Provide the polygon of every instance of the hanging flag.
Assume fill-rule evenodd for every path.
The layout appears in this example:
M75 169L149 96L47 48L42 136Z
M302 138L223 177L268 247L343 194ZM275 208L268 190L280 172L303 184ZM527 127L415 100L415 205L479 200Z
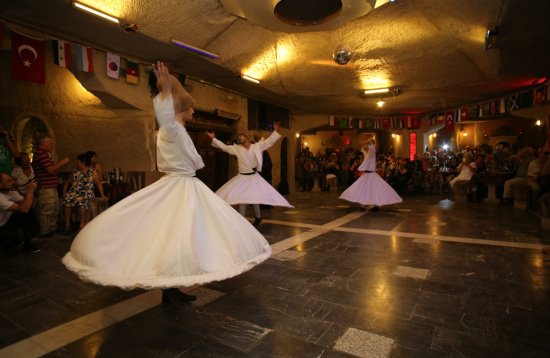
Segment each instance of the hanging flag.
M53 53L54 63L62 67L70 67L71 63L70 45L68 42L59 40L52 40Z
M346 119L344 119L340 118L339 120L338 118L339 125L339 129L347 129L348 124L348 120Z
M413 127L411 128L416 129L417 129L421 127L421 116L417 116L413 118Z
M357 127L360 129L365 128L365 119L363 118L358 118Z
M461 112L460 110L456 110L455 112L454 110L454 119L455 123L456 123L460 122L461 118Z
M126 79L127 83L137 84L139 80L139 65L137 62L133 62L129 60L127 60Z
M12 31L11 58L11 70L12 78L44 84L45 82L45 49L44 42L38 39L30 38Z
M444 113L438 113L437 116L437 122L440 123L441 123L445 122L445 117Z
M374 123L373 126L374 124L374 129L380 129L380 120L378 118L374 118L376 119L373 119Z
M92 49L90 47L80 46L77 45L77 66L78 70L91 73L92 72L93 72Z
M354 128L354 126L353 121L354 121L353 117L349 117L348 120L348 124L349 122L348 128Z
M114 79L118 79L119 78L120 66L120 56L109 52L107 54L107 75L112 78Z
M460 121L466 120L468 117L468 109L466 108L462 108L460 111Z
M490 115L493 116L495 115L497 111L496 110L496 102L492 101L490 103Z
M335 118L332 114L330 117L329 115L329 126L335 126L336 122L335 124Z
M454 112L447 112L445 118L445 126L446 130L450 131L454 130Z
M505 98L501 98L499 101L499 108L498 113L501 114L505 113L506 111L506 102Z
M370 129L374 128L374 124L373 119L369 118L366 118L365 121L365 128Z
M384 129L386 129L390 128L390 118L383 118L382 121L382 128Z

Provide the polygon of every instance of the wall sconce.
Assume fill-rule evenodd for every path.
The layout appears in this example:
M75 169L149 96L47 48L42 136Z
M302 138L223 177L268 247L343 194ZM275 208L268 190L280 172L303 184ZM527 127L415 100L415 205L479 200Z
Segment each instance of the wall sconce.
M119 24L119 19L113 16L107 14L103 12L92 8L86 5L80 3L76 1L72 3L74 7L92 14L112 22L118 24Z
M300 134L298 132L295 134L296 138L299 138L300 136Z
M437 133L433 133L433 136L434 138L437 137Z
M463 132L462 136L464 137L468 136L468 133L467 132Z
M393 132L391 135L392 138L395 138L396 136Z
M535 125L540 127L542 123L541 120L537 119L537 122L536 120Z

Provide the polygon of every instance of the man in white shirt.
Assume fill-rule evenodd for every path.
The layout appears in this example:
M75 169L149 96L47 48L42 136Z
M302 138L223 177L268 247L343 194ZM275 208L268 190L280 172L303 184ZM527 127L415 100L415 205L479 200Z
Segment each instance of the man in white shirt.
M0 173L0 237L2 237L0 244L7 247L12 246L19 243L22 238L23 244L23 250L33 253L41 251L35 245L31 243L31 239L38 234L37 222L32 207L34 191L38 185L33 181L27 185L26 192L24 197L15 190L15 180L8 173Z

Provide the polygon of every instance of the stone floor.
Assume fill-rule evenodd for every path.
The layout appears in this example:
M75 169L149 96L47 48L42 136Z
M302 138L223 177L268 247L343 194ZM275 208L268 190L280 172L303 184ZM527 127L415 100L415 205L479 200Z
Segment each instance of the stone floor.
M183 289L199 296L195 304L179 306L160 304L160 291L124 291L83 282L61 265L60 259L70 246L71 238L59 236L36 241L43 250L35 255L0 251L0 357L374 357L550 357L550 263L542 250L550 247L550 233L541 231L540 220L534 213L492 203L454 203L437 196L408 196L402 204L382 208L379 212L366 211L338 199L334 191L292 194L288 199L297 206L293 209L263 209L264 221L259 229L273 246L273 258L234 279Z

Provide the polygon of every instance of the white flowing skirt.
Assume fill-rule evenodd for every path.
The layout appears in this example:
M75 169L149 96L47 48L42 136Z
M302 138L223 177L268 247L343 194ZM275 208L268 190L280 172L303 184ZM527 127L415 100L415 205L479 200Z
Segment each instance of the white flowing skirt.
M84 227L74 240L70 251L61 259L68 269L75 272L84 280L103 285L130 289L138 287L147 289L186 286L227 279L250 269L270 257L272 249L264 238L249 222L198 179L190 177L166 175L155 183L135 193L103 212Z
M398 195L390 185L375 172L369 173L365 172L347 189L341 194L339 198L352 202L358 203L362 205L373 205L380 206L393 204L402 202L402 198Z
M246 175L239 174L230 180L217 190L216 193L218 195L224 200L231 205L242 204L261 204L285 207L293 207L282 195L275 190L273 186L257 173Z

